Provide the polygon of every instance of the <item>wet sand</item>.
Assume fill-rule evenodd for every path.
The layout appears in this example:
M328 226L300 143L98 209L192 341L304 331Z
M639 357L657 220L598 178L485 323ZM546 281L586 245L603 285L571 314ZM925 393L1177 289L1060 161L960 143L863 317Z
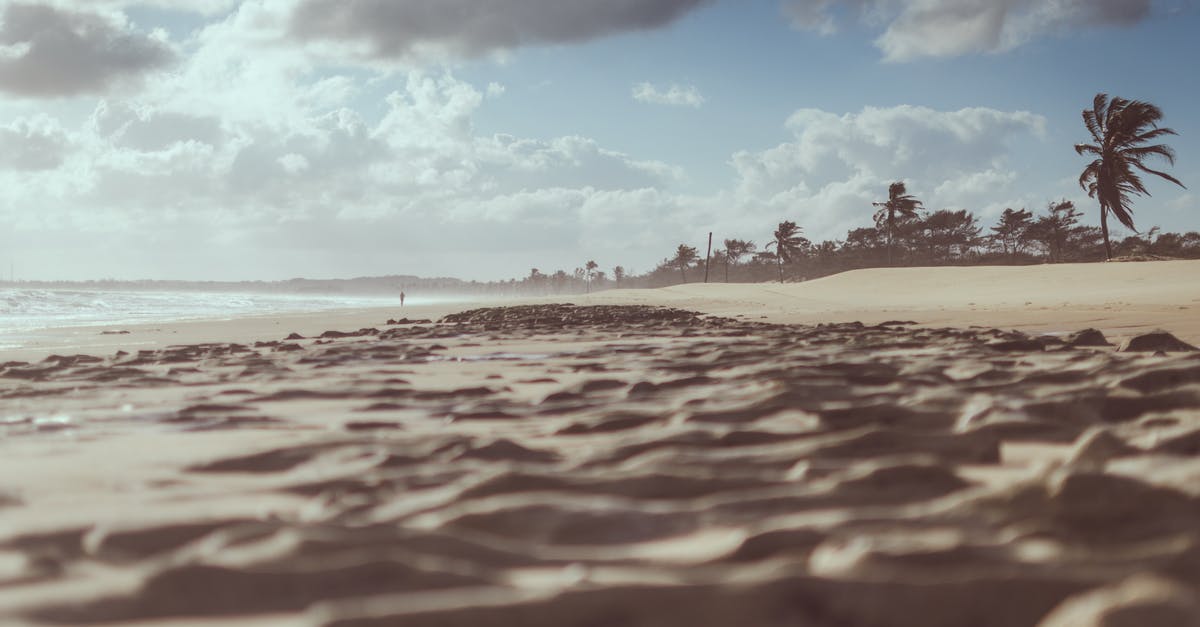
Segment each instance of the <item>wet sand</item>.
M124 352L7 359L0 369L0 625L594 625L1034 626L1125 624L1191 625L1200 619L1195 600L1200 580L1200 356L1193 352L1119 352L1092 334L1075 337L984 328L942 328L914 318L821 325L773 325L742 312L728 318L654 306L538 306L451 314L443 323L384 325L397 312L356 312L324 331L289 320L238 339L152 343Z

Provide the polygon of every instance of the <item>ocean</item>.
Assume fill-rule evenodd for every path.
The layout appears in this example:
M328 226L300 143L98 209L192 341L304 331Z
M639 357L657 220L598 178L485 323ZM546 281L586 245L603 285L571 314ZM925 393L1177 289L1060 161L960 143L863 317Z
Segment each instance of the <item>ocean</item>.
M399 305L398 298L388 297L248 293L211 293L192 291L107 291L0 288L0 335L9 337L43 329L98 325L115 325L200 320L229 319L249 315L267 315L279 313L298 313L351 308L380 307Z

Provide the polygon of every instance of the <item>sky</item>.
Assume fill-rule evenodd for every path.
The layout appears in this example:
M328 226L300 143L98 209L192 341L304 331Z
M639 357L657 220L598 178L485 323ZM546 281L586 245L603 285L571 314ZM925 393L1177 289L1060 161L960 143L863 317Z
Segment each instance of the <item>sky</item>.
M865 226L892 181L903 180L928 209L970 209L989 227L1007 207L1043 212L1050 201L1070 199L1098 224L1098 208L1076 182L1086 162L1072 147L1089 139L1079 114L1100 92L1160 105L1178 161L1167 168L1191 190L1155 179L1133 210L1139 229L1200 230L1200 85L1200 0L0 0L0 262L19 279L64 280L119 279L264 280L405 274L491 280L579 267L589 260L635 273L650 270L682 242L704 251L707 235L766 243L779 221L794 220L811 240L843 239L848 229Z

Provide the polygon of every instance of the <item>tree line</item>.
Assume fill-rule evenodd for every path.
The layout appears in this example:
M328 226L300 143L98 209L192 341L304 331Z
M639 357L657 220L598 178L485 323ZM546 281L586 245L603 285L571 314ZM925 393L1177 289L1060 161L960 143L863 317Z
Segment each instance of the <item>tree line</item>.
M890 184L887 199L876 202L872 225L850 230L844 239L813 242L804 236L802 227L789 219L779 223L770 240L760 246L752 240L724 239L723 246L702 258L697 248L683 243L648 273L632 276L620 265L606 275L593 260L569 274L561 270L549 276L534 268L520 287L544 293L623 287L657 287L700 280L725 281L805 280L853 269L894 266L1030 264L1102 261L1120 257L1200 259L1200 232L1167 233L1156 227L1139 234L1133 220L1132 199L1149 193L1141 177L1147 173L1183 187L1183 183L1168 173L1146 166L1147 159L1160 158L1174 165L1175 153L1168 145L1151 143L1176 131L1159 125L1163 112L1151 103L1098 94L1081 116L1093 142L1075 145L1077 154L1094 158L1080 174L1079 184L1100 206L1100 227L1080 224L1082 212L1069 200L1051 201L1039 215L1027 209L1005 208L996 223L985 230L969 210L926 210L922 202L909 193L903 180ZM1110 215L1135 234L1114 242L1107 225Z
M803 230L792 221L781 222L766 245L743 239L725 239L707 261L699 249L683 243L645 274L631 275L620 265L606 273L593 261L571 273L560 271L546 275L535 269L521 282L522 291L545 294L582 292L616 288L655 287L703 281L707 272L709 282L751 282L807 280L855 269L897 266L996 265L1026 265L1046 263L1100 262L1108 258L1102 228L1079 223L1083 215L1070 200L1051 202L1038 215L1026 209L1005 209L994 224L985 228L970 210L919 211L889 217L876 215L876 224L850 230L844 239L813 242L803 236ZM1172 233L1156 228L1109 243L1114 257L1200 259L1200 232Z

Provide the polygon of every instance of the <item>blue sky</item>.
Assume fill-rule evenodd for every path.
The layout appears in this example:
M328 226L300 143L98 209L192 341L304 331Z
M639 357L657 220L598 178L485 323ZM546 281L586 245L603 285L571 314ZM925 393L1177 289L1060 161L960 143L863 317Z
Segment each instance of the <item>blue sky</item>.
M264 279L405 274L491 279L578 267L588 260L645 271L683 242L700 246L708 232L765 242L778 221L795 220L812 239L834 239L870 221L871 205L899 178L932 209L971 209L990 225L1005 206L1041 211L1052 199L1071 198L1094 220L1097 209L1074 182L1084 163L1071 146L1087 139L1078 114L1099 90L1161 105L1179 160L1171 171L1189 187L1200 183L1200 115L1197 111L1200 8L1194 0L442 0L157 0L0 2L0 219L0 250L27 279L127 278ZM1140 229L1200 230L1200 196L1156 181L1134 210Z

